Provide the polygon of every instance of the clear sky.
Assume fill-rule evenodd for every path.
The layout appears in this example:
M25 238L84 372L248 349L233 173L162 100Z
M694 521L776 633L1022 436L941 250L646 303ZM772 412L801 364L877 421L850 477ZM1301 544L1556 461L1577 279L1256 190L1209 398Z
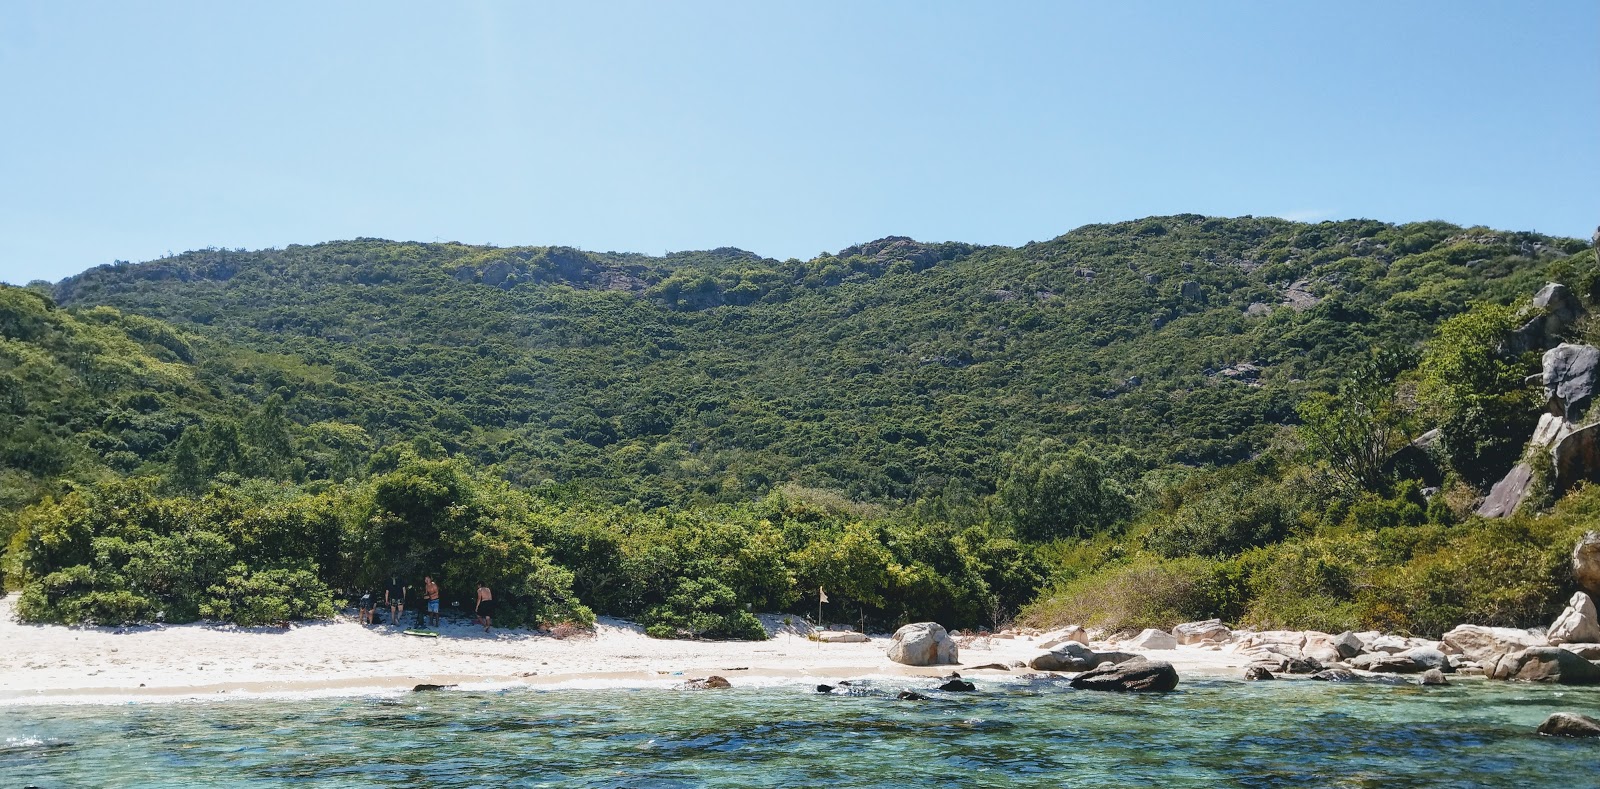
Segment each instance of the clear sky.
M5 2L0 26L0 281L55 280L112 259L141 260L204 246L256 248L363 236L649 252L736 245L771 257L803 257L891 234L1014 245L1053 237L1083 224L1173 213L1453 221L1588 237L1600 218L1600 2L950 2L507 2Z

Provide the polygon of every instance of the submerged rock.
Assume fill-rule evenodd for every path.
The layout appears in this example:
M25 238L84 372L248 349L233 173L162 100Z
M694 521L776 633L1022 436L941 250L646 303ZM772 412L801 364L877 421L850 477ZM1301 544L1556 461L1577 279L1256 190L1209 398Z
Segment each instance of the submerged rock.
M909 700L916 701L929 700L929 696L910 690L903 690L895 697L899 700Z
M1568 737L1600 737L1600 721L1580 714L1559 712L1550 715L1538 726L1537 731L1540 735Z
M413 687L412 692L422 692L446 690L457 686L454 684L418 684Z
M1436 668L1431 668L1421 674L1417 684L1424 686L1441 686L1449 684L1443 672Z
M1178 674L1170 662L1154 661L1139 657L1118 663L1107 663L1073 678L1069 683L1074 689L1112 691L1164 692L1174 690L1179 682Z
M976 690L975 686L973 683L957 678L953 678L939 686L939 690L951 692L972 692Z
M720 676L713 675L705 678L697 678L688 680L682 685L686 689L723 689L732 687L730 682L726 679Z
M895 632L887 652L887 658L901 664L918 666L959 664L959 648L943 627L933 621L905 625Z
M1333 682L1349 682L1358 681L1359 678L1352 671L1345 669L1326 669L1311 676L1311 680Z

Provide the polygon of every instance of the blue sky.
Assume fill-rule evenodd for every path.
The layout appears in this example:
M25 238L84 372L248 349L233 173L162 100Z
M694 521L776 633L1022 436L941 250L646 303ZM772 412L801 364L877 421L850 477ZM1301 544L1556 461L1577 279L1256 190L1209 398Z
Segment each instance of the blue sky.
M0 280L58 279L94 265L210 246L258 248L363 236L649 252L734 245L774 257L804 257L887 235L1014 245L1053 237L1083 224L1173 213L1448 221L1587 237L1600 217L1600 2L1545 2L787 3L78 3L9 1L0 19Z

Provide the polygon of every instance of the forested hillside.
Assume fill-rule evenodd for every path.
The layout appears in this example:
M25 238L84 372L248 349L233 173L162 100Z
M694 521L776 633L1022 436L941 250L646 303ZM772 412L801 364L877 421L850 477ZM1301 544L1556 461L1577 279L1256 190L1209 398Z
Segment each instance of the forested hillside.
M856 499L904 502L953 490L987 492L1000 473L1000 456L1033 439L1129 448L1139 467L1232 463L1260 451L1306 391L1329 388L1379 344L1413 346L1476 298L1505 303L1536 291L1552 265L1585 247L1575 241L1430 223L1396 226L1361 220L1307 226L1274 219L1211 219L1189 215L1086 228L1017 249L886 239L806 261L776 261L729 249L653 258L553 248L492 248L363 240L258 252L202 251L137 265L104 266L58 284L54 294L65 307L104 305L157 318L261 352L294 356L326 375L314 393L289 380L277 390L297 422L344 418L387 441L425 435L523 485L578 482L603 499L646 504L746 500L786 480L841 490Z
M341 596L394 572L443 574L448 597L487 579L502 591L511 623L587 622L594 612L636 617L661 636L756 637L751 610L803 610L820 585L836 600L828 618L881 624L931 617L955 626L994 625L1018 613L1128 627L1212 615L1260 624L1429 630L1463 621L1530 624L1560 601L1562 543L1597 504L1580 491L1545 516L1488 522L1468 515L1477 498L1515 459L1540 404L1523 383L1538 354L1506 343L1547 279L1590 301L1598 278L1592 250L1580 241L1435 223L1321 222L1182 216L1087 227L1018 249L888 238L808 260L776 261L731 248L654 257L542 247L501 248L363 240L255 252L212 250L94 269L55 285L0 289L0 449L7 584L24 587L23 615L49 622L213 618L252 622L328 615ZM1441 428L1427 490L1414 468L1383 461L1432 426Z

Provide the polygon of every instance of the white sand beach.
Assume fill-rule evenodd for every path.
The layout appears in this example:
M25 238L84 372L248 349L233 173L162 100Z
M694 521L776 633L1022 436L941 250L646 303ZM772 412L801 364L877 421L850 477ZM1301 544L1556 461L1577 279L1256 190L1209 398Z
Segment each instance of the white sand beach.
M328 622L300 623L288 628L239 628L204 623L113 628L19 624L14 618L15 596L0 600L0 640L6 655L0 666L0 705L122 700L161 700L299 693L337 695L409 688L418 684L455 684L466 686L551 685L669 687L691 678L720 674L734 683L818 682L863 676L937 676L983 664L1025 661L1043 652L1030 638L977 640L962 647L961 666L909 667L887 660L888 635L875 635L866 643L820 643L781 629L780 617L763 617L780 632L763 642L719 642L652 639L633 623L603 618L593 635L564 639L517 630L497 630L488 635L467 620L445 621L438 638L409 636L389 626L365 627L347 615ZM1238 676L1250 658L1224 650L1182 647L1148 652L1150 658L1171 661L1182 676ZM1026 673L1028 669L986 669L971 676L1002 676Z

